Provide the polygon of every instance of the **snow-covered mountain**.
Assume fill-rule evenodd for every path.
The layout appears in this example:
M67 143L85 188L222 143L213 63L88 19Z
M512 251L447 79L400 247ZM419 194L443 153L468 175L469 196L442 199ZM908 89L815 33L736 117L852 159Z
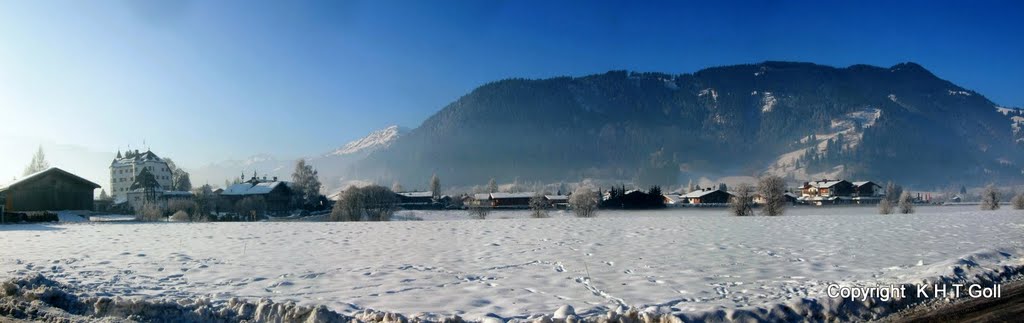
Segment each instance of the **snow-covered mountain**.
M399 136L408 130L396 125L393 125L386 128L374 131L365 137L352 141L328 154L323 157L348 155L371 152L383 148L389 147Z
M353 164L374 152L390 147L396 140L408 132L407 128L394 125L371 132L366 136L350 142L330 152L317 157L307 159L317 170L326 192L331 192L343 187L345 183L352 179L345 177Z

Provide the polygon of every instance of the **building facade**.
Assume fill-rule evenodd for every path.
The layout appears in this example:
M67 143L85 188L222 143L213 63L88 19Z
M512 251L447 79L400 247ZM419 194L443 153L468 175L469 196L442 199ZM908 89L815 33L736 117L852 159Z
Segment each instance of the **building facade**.
M116 202L124 202L128 200L128 194L137 176L145 169L152 173L157 181L163 189L170 189L172 184L172 174L167 163L161 158L154 153L150 151L141 152L137 150L132 151L130 150L123 155L119 150L116 157L112 162L110 166L111 190L110 194Z

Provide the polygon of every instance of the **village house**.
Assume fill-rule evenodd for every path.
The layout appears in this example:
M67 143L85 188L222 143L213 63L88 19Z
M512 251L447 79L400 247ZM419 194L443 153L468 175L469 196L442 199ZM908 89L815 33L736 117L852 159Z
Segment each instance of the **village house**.
M863 181L851 182L844 180L834 180L824 179L819 181L809 182L805 182L801 188L801 196L798 201L814 205L839 204L847 204L851 203L862 204L869 204L878 203L881 199L882 195L882 188L878 185L870 181Z
M853 191L852 198L856 204L876 204L880 202L884 194L884 189L879 185L870 181L855 181L857 182L852 182L854 190Z
M95 183L56 167L51 168L29 175L4 187L0 188L0 200L4 200L4 208L6 212L47 211L74 210L93 210L94 189L101 187Z
M495 208L528 208L530 199L532 198L535 193L533 192L522 192L518 193L490 193L490 198L491 206Z
M667 207L675 207L682 206L685 202L680 194L674 193L668 192L670 193L664 193L662 194L664 202Z
M727 204L730 198L734 196L733 194L719 189L706 188L700 190L694 191L680 197L689 204L696 205L705 204L703 205Z
M283 214L289 212L293 201L294 191L291 187L291 182L279 181L277 177L268 180L267 177L259 178L254 175L249 181L228 186L220 195L229 205L234 205L247 197L260 198L265 202L267 212L271 214Z
M433 193L428 191L420 191L416 192L402 192L396 193L398 200L397 206L408 209L428 208L434 205Z

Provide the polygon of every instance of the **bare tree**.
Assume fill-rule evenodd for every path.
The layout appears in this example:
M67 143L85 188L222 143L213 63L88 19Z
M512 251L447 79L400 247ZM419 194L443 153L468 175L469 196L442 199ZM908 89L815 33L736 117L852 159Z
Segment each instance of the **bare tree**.
M339 197L335 204L329 217L329 221L341 221L345 222L352 221L361 221L363 213L363 201L362 192L358 187L352 186L340 193Z
M433 174L429 184L432 195L435 200L440 198L441 196L441 186L440 181L437 175Z
M39 146L37 151L34 155L29 165L24 169L23 176L31 175L32 174L48 169L50 166L46 159L45 154L41 146Z
M396 194L389 189L385 187L377 185L371 185L362 188L364 201L365 212L369 221L390 221L391 217L395 212L398 201Z
M885 199L889 201L891 205L897 205L899 197L903 191L903 188L899 185L898 185L891 181L889 181L886 186L885 191Z
M785 192L785 180L781 177L774 175L768 175L761 178L758 184L757 191L765 201L761 211L762 215L775 216L782 215L785 210L786 199Z
M981 197L981 210L995 210L999 209L1000 205L1000 192L993 184L989 184L984 190Z
M1019 193L1012 198L1011 203L1014 209L1019 210L1020 210L1024 209L1024 192L1020 193Z
M580 187L575 190L569 199L569 203L577 217L583 217L587 218L596 216L599 199L599 195L587 187Z
M162 221L166 212L166 209L160 205L156 203L150 203L146 202L136 211L136 221L142 221L151 222Z
M474 217L481 220L485 219L489 214L491 210L489 206L485 205L474 205L468 208L470 214Z
M905 214L909 214L914 213L914 208L911 195L909 191L903 191L899 197L898 206L900 213Z
M548 203L545 197L542 193L538 191L531 198L529 202L529 206L532 212L531 216L535 218L544 218L548 217Z
M903 188L891 181L886 184L885 191L885 195L879 204L879 214L892 214L899 203L899 199L903 192Z
M361 188L352 186L341 193L329 217L329 221L389 221L396 209L398 198L395 193L385 187L377 185L371 185Z
M742 183L735 187L734 192L734 196L729 199L729 207L730 211L733 215L740 216L748 216L753 214L752 206L753 188L750 184Z
M242 218L254 221L258 218L262 217L267 209L266 201L260 196L249 196L238 201L235 205L235 210Z
M893 202L891 202L887 197L882 199L879 203L879 214L889 214L893 213Z

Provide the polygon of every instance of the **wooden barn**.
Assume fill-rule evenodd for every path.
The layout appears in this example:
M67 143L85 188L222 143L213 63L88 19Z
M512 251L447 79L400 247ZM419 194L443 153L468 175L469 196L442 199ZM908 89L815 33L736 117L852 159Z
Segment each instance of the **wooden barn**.
M52 167L46 170L29 175L0 189L0 194L5 202L5 211L10 212L43 211L76 210L93 210L94 189L101 187L95 183L56 167Z

